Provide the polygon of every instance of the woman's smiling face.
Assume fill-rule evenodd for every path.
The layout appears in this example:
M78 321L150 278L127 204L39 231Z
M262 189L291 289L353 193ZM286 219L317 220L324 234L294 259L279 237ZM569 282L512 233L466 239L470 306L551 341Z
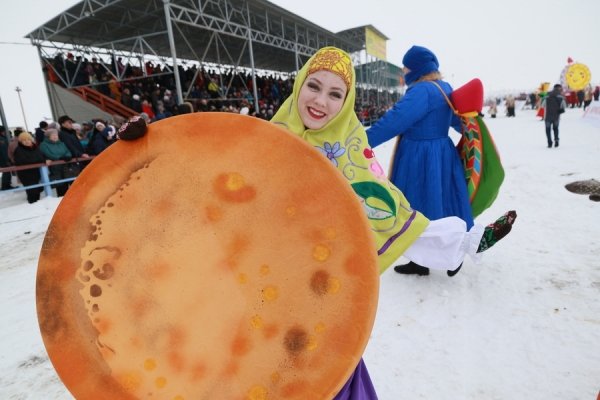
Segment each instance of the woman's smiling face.
M337 115L341 109L344 103L348 89L341 77L334 73L324 70L320 70L309 75L305 80L300 90L298 98L298 108L301 119L306 128L316 130L321 128Z

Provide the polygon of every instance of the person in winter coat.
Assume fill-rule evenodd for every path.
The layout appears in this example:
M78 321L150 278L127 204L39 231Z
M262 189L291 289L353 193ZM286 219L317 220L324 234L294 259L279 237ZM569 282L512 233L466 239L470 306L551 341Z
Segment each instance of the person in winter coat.
M38 146L43 142L46 137L46 132L45 132L48 127L48 123L45 121L40 121L39 125L35 130L35 139L36 143Z
M97 120L89 142L87 152L94 155L98 155L112 144L116 139L115 135L116 131L114 127L110 126L106 126L103 122Z
M449 97L453 89L450 84L442 80L437 57L431 50L420 46L412 46L403 57L405 80L408 86L405 96L367 131L370 146L375 147L397 136L399 140L392 157L392 164L390 168L390 179L404 194L413 208L421 212L429 219L438 219L451 216L456 216L465 222L468 230L472 228L474 224L465 177L464 169L454 144L449 135L449 128L453 127L456 131L461 132L462 124L460 120L453 112L440 90ZM404 274L429 275L429 268L411 261L407 264L396 266L394 271ZM453 270L449 264L448 275L453 276L461 266Z
M496 118L497 112L497 106L496 99L492 99L490 102L489 108L488 111L491 118Z
M33 137L27 132L21 132L18 137L18 144L14 153L14 157L15 165L19 166L32 164L45 163L45 158L34 141ZM17 171L17 175L19 179L24 186L28 186L38 184L40 181L40 175L39 168L32 168ZM42 190L41 186L36 188L26 189L27 199L30 204L39 200Z
M554 147L559 147L559 132L560 114L564 113L566 108L566 103L562 93L562 86L559 84L555 84L553 89L544 100L545 116L544 115L546 138L547 136L547 142L548 148L552 148L552 143L551 130L554 134Z
M584 90L584 97L583 110L585 111L587 108L591 103L593 99L593 90L591 84L589 84Z
M62 160L65 161L70 161L72 157L71 153L65 144L59 140L58 130L49 128L46 132L47 136L46 140L43 141L40 146L40 150L47 160L52 161ZM53 180L59 180L67 178L66 169L66 164L49 165L50 179ZM66 183L62 183L54 185L58 197L64 196L70 184Z
M513 95L508 95L505 100L506 110L506 115L509 117L515 117L515 99Z
M142 112L146 113L150 118L152 120L156 119L155 118L155 114L152 105L147 101L149 100L144 99L141 104L142 110Z
M0 167L10 167L11 162L8 156L8 150L10 138L10 134L6 131L5 127L0 125ZM14 188L12 185L12 177L10 172L3 172L1 180L1 190L9 190Z
M62 115L64 116L59 117L58 122L60 126L59 137L60 141L64 143L67 147L71 153L73 157L78 158L90 158L81 144L75 130L73 128L73 119L66 115Z

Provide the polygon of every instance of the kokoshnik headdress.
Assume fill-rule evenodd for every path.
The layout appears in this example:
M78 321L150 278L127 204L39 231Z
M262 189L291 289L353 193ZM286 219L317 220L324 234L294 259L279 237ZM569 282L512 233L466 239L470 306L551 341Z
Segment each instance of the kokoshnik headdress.
M317 71L324 70L332 72L339 76L343 80L349 90L352 80L352 74L353 66L350 57L344 52L336 48L327 47L322 49L315 54L309 65L307 75L309 75Z

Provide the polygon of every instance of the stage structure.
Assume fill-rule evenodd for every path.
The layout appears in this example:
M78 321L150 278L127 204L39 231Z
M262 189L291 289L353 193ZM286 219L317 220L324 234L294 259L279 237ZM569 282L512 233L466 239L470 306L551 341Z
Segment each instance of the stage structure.
M404 83L401 68L387 61L387 50L386 43L389 38L371 25L366 25L338 32L339 35L348 39L354 43L361 43L361 50L354 54L358 87L364 90L360 90L360 98L363 103L369 100L366 97L369 92L376 91L376 105L388 104L392 101L391 94L394 92L400 92Z
M338 33L333 33L266 0L83 0L55 17L26 36L37 49L43 68L55 74L66 88L99 84L114 80L118 82L126 79L124 64L139 68L140 74L135 79L165 74L172 76L179 104L188 99L201 68L219 70L221 78L225 71L233 71L230 82L219 82L222 98L226 98L235 74L246 72L252 76L252 89L254 105L258 110L258 95L256 91L256 72L275 72L288 77L294 74L315 51L324 46L336 46L353 54L354 62L360 63L360 52L369 51L366 29L362 28L362 36L356 37L351 30ZM106 75L108 81L96 82L82 82L76 79L85 59L89 61L95 58ZM367 85L379 85L382 73L369 69ZM385 48L386 37L369 25L368 30L375 33L377 46ZM182 64L196 71L192 79L182 79ZM159 71L148 72L146 66L149 62L163 66ZM62 72L56 69L57 62L61 65Z

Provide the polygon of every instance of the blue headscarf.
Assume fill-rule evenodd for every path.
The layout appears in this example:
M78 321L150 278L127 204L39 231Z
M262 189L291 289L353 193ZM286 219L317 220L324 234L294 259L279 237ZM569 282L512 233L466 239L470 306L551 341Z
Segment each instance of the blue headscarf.
M439 63L435 54L425 47L417 46L412 46L404 56L402 61L404 66L408 68L411 71L405 74L405 79L407 86L413 83L423 76L434 71L438 71Z

